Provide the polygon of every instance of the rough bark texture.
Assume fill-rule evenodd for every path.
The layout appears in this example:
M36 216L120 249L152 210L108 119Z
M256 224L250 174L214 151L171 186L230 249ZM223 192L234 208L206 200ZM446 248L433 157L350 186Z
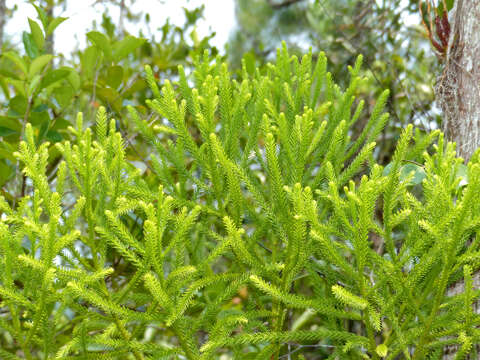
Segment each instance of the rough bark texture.
M6 22L6 0L0 0L0 50L1 50L3 46L4 30Z
M450 39L449 48L445 61L445 69L439 80L436 91L437 99L441 106L444 114L444 130L448 139L456 142L458 154L468 161L474 152L480 145L480 0L455 0L455 6L452 12L452 20L453 29ZM448 291L449 296L464 292L464 283L460 281L452 286ZM452 346L445 349L443 359L454 359L457 348ZM480 288L480 271L473 275L473 284L474 288ZM480 305L477 301L475 305L475 311L479 313Z
M444 130L448 139L457 143L457 153L467 161L473 153L480 145L480 0L456 0L453 12L453 26L449 48L445 62L445 69L439 80L437 87L437 99L441 106L444 114Z

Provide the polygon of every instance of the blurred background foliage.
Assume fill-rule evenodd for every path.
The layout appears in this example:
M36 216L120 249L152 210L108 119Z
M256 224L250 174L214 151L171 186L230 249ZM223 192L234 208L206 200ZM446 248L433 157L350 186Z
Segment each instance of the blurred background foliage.
M194 59L206 50L215 55L218 51L208 43L215 33L200 39L194 27L202 16L203 6L191 9L184 9L185 21L183 26L172 25L168 20L162 24L152 22L150 13L132 13L126 1L102 1L120 7L120 19L112 19L106 6L100 24L92 23L93 30L87 33L87 47L68 55L54 52L54 31L61 31L62 22L69 19L53 16L68 4L63 0L31 1L38 18L28 19L29 31L23 32L20 47L11 42L7 33L4 37L0 58L0 184L2 194L11 200L23 194L25 185L19 174L18 165L12 154L17 148L27 123L31 123L34 128L37 142L47 141L54 143L67 136L66 128L72 124L77 112L83 111L86 119L92 120L98 107L104 105L111 116L116 119L119 130L133 140L135 131L125 114L125 105L133 105L143 113L147 111L143 104L150 91L144 79L142 70L145 64L150 65L159 81L175 78L179 64L190 72ZM124 25L127 21L136 23L143 22L142 28L148 30L135 34L126 33ZM127 151L132 161L146 154L146 150L129 147ZM16 8L5 8L3 19L7 21ZM55 147L51 147L51 157L58 158ZM55 161L50 170L53 177L56 170Z

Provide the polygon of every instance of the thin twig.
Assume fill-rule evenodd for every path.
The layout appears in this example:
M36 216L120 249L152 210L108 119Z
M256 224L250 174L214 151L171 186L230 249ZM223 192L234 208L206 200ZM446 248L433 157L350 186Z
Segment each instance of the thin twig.
M300 2L304 0L286 0L280 3L275 3L274 1L270 0L268 2L270 6L274 9L279 9L291 6L292 5Z

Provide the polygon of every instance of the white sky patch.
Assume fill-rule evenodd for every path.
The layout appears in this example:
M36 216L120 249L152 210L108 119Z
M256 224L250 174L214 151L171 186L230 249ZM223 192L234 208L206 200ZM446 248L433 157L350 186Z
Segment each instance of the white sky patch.
M141 12L150 14L150 25L153 31L165 24L168 17L171 24L182 25L185 20L182 6L190 9L205 4L204 18L197 23L197 32L200 37L208 35L211 31L216 32L216 36L212 39L211 44L223 50L235 22L234 5L234 0L162 0L135 0L131 6L128 0L126 5L135 13ZM92 23L96 20L97 26L101 23L102 15L105 5L101 4L96 4L96 0L67 0L66 12L58 8L55 15L70 18L60 25L55 32L55 51L65 54L69 54L78 47L82 50L86 45L86 32L92 29ZM12 0L7 0L7 7L11 8L16 4L18 8L13 17L7 21L6 34L12 36L13 43L21 43L21 32L29 29L27 16L39 22L34 7L26 1ZM143 18L138 24L125 23L125 29L136 36L141 28L147 34ZM118 24L119 6L106 5L113 22Z

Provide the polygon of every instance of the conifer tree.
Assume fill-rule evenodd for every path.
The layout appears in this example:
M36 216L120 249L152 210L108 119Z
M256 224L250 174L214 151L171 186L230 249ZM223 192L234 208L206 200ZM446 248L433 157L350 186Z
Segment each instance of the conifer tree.
M160 89L149 66L144 74L154 96L146 104L156 115L145 121L138 110L129 106L130 117L152 149L146 162L148 177L126 157L125 142L105 110L101 107L94 122L79 115L75 127L70 127L73 141L37 144L32 126L26 125L26 137L15 154L28 180L25 197L14 207L0 197L0 356L7 359L214 359L220 357L250 359L279 359L298 354L304 358L357 359L439 359L446 344L460 345L459 358L475 353L480 317L471 309L480 292L472 288L472 274L480 268L478 238L479 225L480 152L475 153L466 166L456 157L454 144L445 143L442 133L423 134L407 126L399 141L391 163L384 168L373 161L374 141L389 118L383 111L389 92L380 95L370 119L360 135L352 136L351 130L363 110L363 102L357 100L362 79L359 75L362 58L350 69L350 85L343 91L333 80L322 52L314 62L311 52L299 60L284 47L278 51L276 63L249 76L244 65L242 82L233 79L225 64L206 55L196 61L195 71L188 77L180 66L178 82L165 81ZM52 150L63 156L53 183L45 173ZM463 277L466 292L447 297L445 288ZM467 248L463 245L473 237L473 243Z

